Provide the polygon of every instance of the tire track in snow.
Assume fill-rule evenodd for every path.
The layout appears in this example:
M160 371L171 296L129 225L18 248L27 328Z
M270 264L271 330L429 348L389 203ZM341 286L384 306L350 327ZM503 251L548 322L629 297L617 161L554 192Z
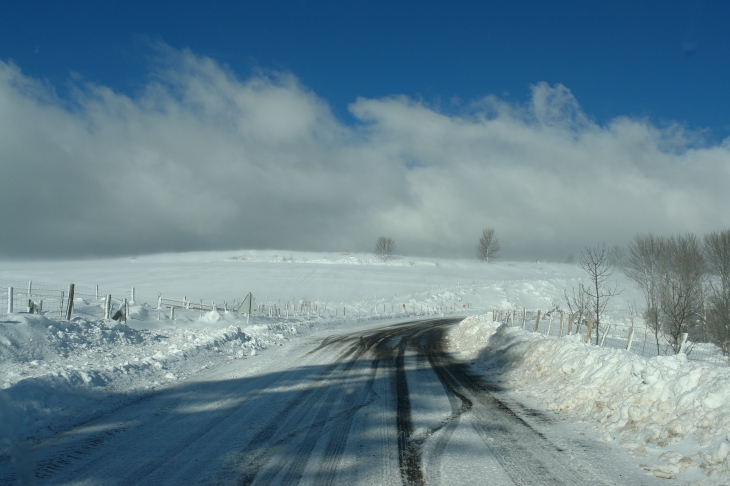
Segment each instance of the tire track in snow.
M473 417L472 426L515 484L536 485L564 485L605 484L602 480L586 471L577 472L575 466L570 464L570 458L562 455L564 451L550 443L543 434L536 430L503 402L494 396L495 389L483 383L477 378L469 374L465 366L456 362L444 351L445 347L443 341L445 334L444 329L433 329L429 341L429 360L447 392L464 398L468 395L473 397L470 401L475 402L482 406L472 406Z

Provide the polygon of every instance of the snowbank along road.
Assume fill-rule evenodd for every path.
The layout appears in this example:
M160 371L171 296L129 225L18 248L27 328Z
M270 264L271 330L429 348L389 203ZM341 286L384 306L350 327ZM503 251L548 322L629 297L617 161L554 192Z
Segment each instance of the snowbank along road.
M267 362L258 356L259 363L235 361L202 378L144 397L113 412L34 446L35 474L40 484L408 484L654 484L654 479L616 464L605 466L610 459L596 442L584 437L562 433L558 441L551 438L549 417L510 400L508 394L472 375L446 352L447 332L460 318L410 322L336 335L282 351ZM18 478L8 461L0 465L0 484L14 484Z

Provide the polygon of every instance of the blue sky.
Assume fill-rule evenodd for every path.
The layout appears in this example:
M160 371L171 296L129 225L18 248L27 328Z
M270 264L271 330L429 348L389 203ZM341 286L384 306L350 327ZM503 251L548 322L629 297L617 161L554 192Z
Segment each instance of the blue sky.
M0 248L0 258L90 257L190 250L260 248L288 250L371 251L378 236L393 236L404 255L472 257L483 228L494 227L501 240L503 258L563 260L598 242L625 245L636 233L701 233L730 228L730 27L730 2L653 1L569 2L330 2L280 1L221 4L214 2L4 2L0 19L0 208Z
M542 81L563 84L571 90L587 114L600 123L618 116L645 117L660 125L675 121L695 129L709 129L705 136L717 142L730 134L730 3L722 1L639 1L583 2L567 1L413 2L371 1L366 2L300 1L236 2L30 1L4 3L0 23L0 59L15 62L25 74L49 81L62 96L71 72L124 93L133 93L145 84L154 53L150 46L158 42L213 58L244 78L257 68L290 72L327 102L344 122L351 122L346 107L360 96L370 98L401 94L424 100L443 110L492 94L520 103L529 97L529 86Z

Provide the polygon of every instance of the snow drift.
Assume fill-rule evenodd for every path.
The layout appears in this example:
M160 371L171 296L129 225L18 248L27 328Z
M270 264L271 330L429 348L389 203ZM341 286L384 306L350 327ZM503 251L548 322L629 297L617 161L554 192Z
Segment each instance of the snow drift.
M730 369L687 360L685 354L647 359L622 350L601 348L583 343L577 335L556 339L493 323L491 316L468 317L450 335L452 347L464 358L474 360L474 366L489 379L500 380L518 393L541 400L548 409L577 417L591 425L604 441L616 441L631 454L651 464L645 467L659 477L671 478L683 472L687 476L702 474L727 481L730 475Z

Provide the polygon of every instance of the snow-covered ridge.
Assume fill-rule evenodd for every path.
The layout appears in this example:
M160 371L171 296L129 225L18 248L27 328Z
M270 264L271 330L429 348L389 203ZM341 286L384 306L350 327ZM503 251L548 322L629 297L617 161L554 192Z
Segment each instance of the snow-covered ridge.
M646 468L659 477L680 477L686 480L722 480L717 484L727 484L730 473L730 369L688 360L683 354L646 359L623 350L602 348L584 344L578 335L556 339L493 323L491 315L466 318L450 335L452 348L465 359L474 360L474 367L491 379L499 379L518 393L541 400L548 409L577 417L595 429L604 441L618 441L623 448L646 463Z

